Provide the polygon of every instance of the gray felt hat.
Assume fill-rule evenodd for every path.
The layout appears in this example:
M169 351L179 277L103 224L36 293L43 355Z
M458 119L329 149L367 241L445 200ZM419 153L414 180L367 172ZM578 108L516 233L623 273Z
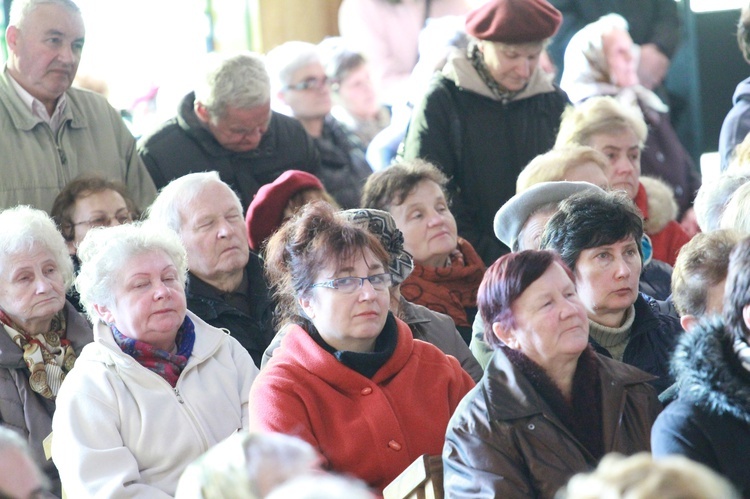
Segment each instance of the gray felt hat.
M555 181L538 183L526 190L513 196L499 209L494 218L494 231L497 238L512 250L521 230L530 216L544 205L551 203L558 203L572 195L581 192L605 192L601 188L593 184L586 182Z
M388 252L390 257L389 268L394 285L402 283L411 273L414 267L412 256L403 247L404 240L402 232L397 227L395 221L388 212L374 209L351 209L340 212L350 221L367 230L379 238L383 246Z

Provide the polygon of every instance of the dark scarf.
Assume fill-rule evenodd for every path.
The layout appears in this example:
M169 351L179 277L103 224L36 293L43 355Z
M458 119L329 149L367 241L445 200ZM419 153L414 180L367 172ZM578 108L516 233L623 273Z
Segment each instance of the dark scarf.
M393 314L389 312L383 329L376 340L373 352L357 352L336 350L326 342L314 328L311 328L310 336L325 350L334 355L336 359L347 367L368 378L370 378L390 359L394 352L397 344L398 332L398 327Z
M192 352L195 340L195 331L193 322L186 316L183 324L180 328L175 339L178 351L174 354L155 347L148 343L127 337L118 330L114 325L110 325L115 341L124 353L128 354L144 367L154 372L163 378L174 388L182 371L185 367Z
M415 262L414 269L410 276L402 283L401 294L407 300L433 310L450 316L454 321L456 326L471 327L467 315L466 308L473 308L477 306L476 300L477 292L485 271L485 265L470 243L458 237L458 249L463 258L463 263L460 257L451 256L451 265L447 267L427 267Z
M510 91L506 89L495 80L485 63L478 44L474 43L469 48L468 55L471 63L480 78L490 90L494 97L504 103L512 101L514 97L522 92L526 88L516 91Z
M598 462L604 454L602 415L601 386L596 355L591 346L582 352L574 375L572 391L572 401L568 402L552 379L547 374L544 369L520 351L501 346L508 359L528 380L537 392L551 408L553 412Z

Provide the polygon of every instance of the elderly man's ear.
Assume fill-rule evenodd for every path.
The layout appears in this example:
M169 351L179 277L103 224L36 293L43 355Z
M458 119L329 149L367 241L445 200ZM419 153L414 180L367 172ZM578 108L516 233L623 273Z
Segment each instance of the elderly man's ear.
M507 346L514 349L518 349L519 344L513 331L508 331L503 328L499 322L494 322L492 325L492 329L495 336L503 342Z
M196 115L201 122L205 123L209 123L211 119L209 112L203 104L196 100L194 106L194 110Z

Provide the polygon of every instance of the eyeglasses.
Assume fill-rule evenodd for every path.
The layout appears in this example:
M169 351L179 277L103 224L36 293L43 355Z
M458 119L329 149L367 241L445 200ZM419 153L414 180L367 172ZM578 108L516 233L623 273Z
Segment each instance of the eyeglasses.
M119 212L113 217L106 215L99 215L91 219L79 222L73 223L72 226L87 225L92 228L103 227L109 227L114 219L121 225L129 223L133 221L132 213L128 212Z
M285 89L292 90L302 91L311 90L317 90L321 89L330 83L329 78L325 76L321 78L311 77L306 79L298 83L291 85L287 85Z
M388 289L392 283L392 275L389 273L382 273L366 277L343 277L321 282L312 285L311 288L320 287L335 289L344 293L353 293L362 287L365 281L369 281L372 287L377 291L382 291Z

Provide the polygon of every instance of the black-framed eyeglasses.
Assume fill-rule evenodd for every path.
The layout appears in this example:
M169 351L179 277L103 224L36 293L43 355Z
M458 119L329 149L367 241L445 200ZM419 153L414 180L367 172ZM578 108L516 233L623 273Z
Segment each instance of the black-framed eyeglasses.
M332 82L329 78L325 76L321 78L311 77L306 79L298 83L292 85L288 85L285 87L289 90L305 91L308 90L319 90Z
M365 281L369 281L372 287L377 291L382 291L388 289L392 283L392 275L388 272L365 277L346 277L338 278L313 284L310 288L321 287L335 289L343 293L352 293L358 290L363 286Z
M132 214L128 211L120 211L113 217L106 215L98 215L90 219L78 222L72 223L73 227L81 225L87 225L92 228L101 227L109 227L114 219L121 225L132 222L133 218Z

